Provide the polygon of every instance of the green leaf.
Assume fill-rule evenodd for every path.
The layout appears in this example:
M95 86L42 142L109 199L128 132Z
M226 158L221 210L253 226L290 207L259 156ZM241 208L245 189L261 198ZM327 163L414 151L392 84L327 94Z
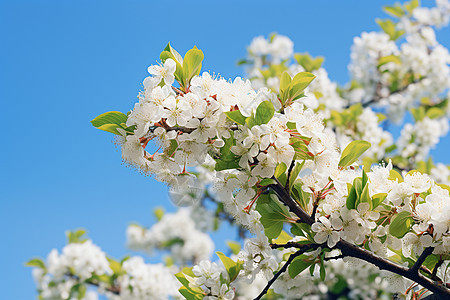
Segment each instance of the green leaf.
M235 144L235 140L233 137L227 138L229 139L224 138L225 145L220 149L220 157L216 159L215 170L218 171L239 168L239 159L235 154L230 151L231 147Z
M195 274L191 274L192 272L188 269L190 268L184 268L182 272L175 274L175 276L178 280L183 286L179 289L179 291L186 299L195 300L199 300L203 299L204 295L203 291L201 288L197 287L191 287L190 281L189 279L193 280L191 277ZM185 276L187 275L188 277Z
M298 175L303 167L305 163L305 160L301 162L303 163L296 163L290 174L289 186L289 190L292 191L292 186L293 186Z
M291 189L291 194L300 206L305 210L306 210L308 205L310 201L310 194L302 190L302 182L298 180L296 181L295 181Z
M305 223L292 223L291 226L291 233L297 236L302 236L307 238L310 242L314 243L314 235L312 231L311 226Z
M156 216L157 221L160 221L164 215L164 208L161 206L157 207L153 210L153 211L155 218Z
M324 259L325 253L322 253L320 257L320 277L322 281L325 281L326 273L325 267L324 264Z
M254 125L259 125L266 124L270 121L274 114L274 107L271 101L263 101L258 105L254 118Z
M118 129L117 128L125 129L127 127L121 125L127 122L127 115L117 111L112 111L110 112L104 113L98 116L91 121L92 125L98 129L113 133L119 135L120 135L120 132L116 130Z
M274 175L277 178L279 178L283 173L284 175L287 169L287 167L285 163L284 162L280 162L282 163L279 163L276 167Z
M294 57L300 66L301 65L307 72L311 72L320 68L324 60L324 57L318 56L320 57L313 58L310 54L306 52L307 53L296 53L295 52Z
M289 212L284 205L279 204L279 200L274 194L270 194L270 200L267 202L259 202L259 198L257 203L256 210L260 213L261 217L260 220L264 228L265 235L270 239L274 239L278 237L282 231L284 222L286 218L290 216Z
M363 170L362 175L362 186L365 187L367 183L368 179L366 172Z
M110 269L113 271L114 275L120 276L126 273L127 272L122 269L121 263L111 258L107 257L107 261L108 259Z
M389 176L388 179L393 181L397 181L399 183L403 182L403 178L398 172L394 170L390 170Z
M196 293L192 291L192 289L187 288L184 286L179 289L180 294L186 299L189 300L200 300L204 298L204 294L202 293Z
M395 215L392 219L390 224L389 229L390 234L398 238L402 238L410 229L414 222L410 212L406 211L404 211Z
M284 215L272 210L270 204L262 204L257 206L257 210L261 215L260 220L264 228L265 235L270 239L274 239L279 236L283 228L283 222L287 219Z
M369 203L371 210L373 206L369 193L369 190L368 185L365 185L360 196L355 205L357 207L359 203Z
M164 50L165 51L169 52L173 57L172 59L176 62L177 62L182 65L183 65L183 59L181 55L173 48L171 47L170 42L169 42Z
M279 235L277 239L276 239L271 242L278 244L284 244L290 241L293 237L289 235L286 231L282 230L281 234Z
M435 107L431 107L426 113L426 117L431 118L429 119L434 119L442 117L445 115L445 111L442 109Z
M261 186L266 186L274 184L276 184L276 181L273 179L269 178L265 178L258 184Z
M372 196L372 209L376 208L379 204L380 204L386 199L387 195L386 193L379 193Z
M83 236L86 234L86 230L82 229L77 229L79 230L71 231L67 231L66 234L68 241L68 243L83 243L88 240Z
M396 23L395 23L390 19L386 19L384 20L380 19L376 19L376 21L383 31L390 36L391 40L396 40L404 34L404 31L402 30L397 31L396 28Z
M426 115L426 112L424 107L422 106L420 106L416 108L413 108L410 110L414 118L415 122L417 122L423 120Z
M388 63L393 62L400 65L402 63L400 57L395 55L390 55L382 57L381 57L378 62L378 67L382 66L383 65Z
M316 76L311 73L307 72L301 72L297 74L296 74L289 86L288 93L288 99L290 100L294 100L298 98L302 94L304 90L312 81Z
M230 281L231 282L235 280L243 266L243 264L239 261L236 262L222 253L223 252L216 252L216 253L222 262L226 269L229 275Z
M357 178L355 178L353 184L350 189L349 194L346 201L346 206L349 210L354 209L356 208L356 204L358 197L357 191L356 190L356 186Z
M291 84L292 79L288 72L286 71L282 74L280 82L280 95L281 99L285 99L285 92L289 87L290 82Z
M312 263L309 256L305 255L300 255L294 259L288 267L288 272L291 278L295 278L295 277L306 269L311 266Z
M42 259L38 258L34 258L25 263L25 266L32 267L37 267L45 270L46 268L45 264Z
M183 61L183 69L184 77L186 80L186 85L188 85L190 81L195 75L199 75L201 69L202 63L204 56L202 51L200 50L195 46L194 47L194 48L189 50L186 54Z
M232 252L232 253L236 255L240 252L241 248L241 244L235 241L228 241L226 242L228 246Z
M420 5L419 0L411 0L408 4L408 2L404 4L405 9L407 10L409 14L412 14L413 10L419 6Z
M246 117L245 117L241 114L240 110L235 110L233 111L225 112L225 113L230 120L240 125L244 125L245 123Z
M343 168L345 168L356 162L359 157L368 149L369 149L371 145L369 142L361 140L356 140L358 141L352 141L344 150L341 155L341 158L339 162L339 166Z
M405 13L402 7L399 3L397 3L393 6L384 6L383 9L385 12L394 17L402 17Z

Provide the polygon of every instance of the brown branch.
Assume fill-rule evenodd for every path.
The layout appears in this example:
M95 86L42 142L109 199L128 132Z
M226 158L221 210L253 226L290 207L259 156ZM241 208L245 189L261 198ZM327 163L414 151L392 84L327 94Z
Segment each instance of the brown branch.
M361 259L376 266L382 270L386 270L397 274L416 282L443 299L450 299L450 289L426 277L413 268L410 269L399 265L391 261L381 257L356 245L350 243L344 240L340 240L336 245L335 248L340 249L343 255ZM277 194L281 202L289 207L290 210L295 214L304 222L310 225L314 223L314 220L300 207L296 203L285 190L278 180L274 178L278 183L270 186ZM419 268L423 261L416 267ZM431 251L428 248L424 251Z
M270 186L275 192L278 196L281 202L287 206L288 206L291 212L292 212L300 218L302 222L312 225L314 223L314 219L311 218L297 203L287 192L278 180L277 178L273 177L273 179L278 183Z
M420 268L424 262L427 257L433 253L434 247L429 247L425 249L417 260L411 268L411 272L418 273Z
M291 177L290 179L291 172L295 164L295 161L293 160L290 165L288 171L286 183L285 187L284 187L287 192L289 193L290 191L289 192L290 181Z
M319 245L315 244L306 244L301 247L298 251L290 255L288 259L281 269L277 272L274 276L267 284L263 290L254 300L258 300L260 299L267 293L271 286L281 274L285 272L290 264L294 259L296 257L311 249L318 248Z
M198 128L192 128L177 126L173 127L167 126L150 126L149 130L152 132L157 128L161 127L165 129L167 131L176 131L184 133L190 133L197 129ZM238 129L238 126L236 125L232 125L227 129L233 130L233 131Z
M320 246L322 245L312 243L310 244L300 244L296 242L288 242L285 244L270 244L270 247L273 249L286 248L284 249L294 248L303 249L307 246L309 246L314 247L310 249L321 247Z
M437 277L437 272L439 267L443 264L444 260L441 258L436 264L431 274L431 279L438 281L442 281L441 282L443 281L441 280Z
M344 255L336 255L338 256L329 257L325 257L324 260L325 261L340 259L345 258L343 257L347 257Z
M419 273L409 268L401 266L395 263L383 258L376 255L371 252L364 249L360 247L343 240L341 240L337 243L336 248L340 249L343 255L358 258L370 263L376 266L382 270L386 270L404 277L416 282L437 295L443 299L450 298L450 290L442 285L439 284Z

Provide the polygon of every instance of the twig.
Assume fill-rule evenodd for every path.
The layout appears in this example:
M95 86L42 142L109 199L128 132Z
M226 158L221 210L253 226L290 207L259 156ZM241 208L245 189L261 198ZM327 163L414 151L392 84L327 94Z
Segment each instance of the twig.
M425 249L417 260L411 268L411 272L416 273L418 273L420 268L420 267L428 256L431 255L434 249L434 247L429 247Z
M431 279L438 281L441 281L442 283L442 280L438 278L436 274L437 274L437 271L439 267L443 264L444 260L442 259L440 259L436 264L431 274Z
M293 260L296 257L302 254L308 250L312 249L315 247L311 244L306 244L308 245L302 245L305 247L303 247L296 252L290 255L288 259L281 269L277 272L274 276L267 284L263 290L254 300L258 300L260 299L267 293L271 286L281 274L285 272L287 268Z
M292 199L278 180L277 178L273 177L273 178L277 183L270 186L276 193L278 196L281 202L288 206L290 210L300 218L302 222L312 225L314 221L296 202L296 201Z
M287 192L289 193L290 179L291 172L295 164L295 161L293 160L290 165L288 171L286 183L285 187L284 187Z
M270 247L273 249L285 248L286 249L293 248L304 249L304 251L306 251L310 249L315 249L320 247L322 245L316 244L312 244L314 243L308 244L301 244L294 242L289 242L285 244L270 244Z
M347 256L340 254L342 255L339 255L331 257L326 257L325 256L324 261L334 260L337 259L341 259Z

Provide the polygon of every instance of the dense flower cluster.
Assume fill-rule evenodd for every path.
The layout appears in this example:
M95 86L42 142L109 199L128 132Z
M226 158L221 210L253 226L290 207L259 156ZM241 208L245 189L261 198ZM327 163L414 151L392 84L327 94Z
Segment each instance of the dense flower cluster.
M354 40L349 68L353 81L343 88L331 81L322 65L323 58L293 52L293 41L284 36L273 34L267 39L261 36L254 39L248 48L247 69L250 80L239 78L229 80L200 71L203 53L195 47L182 56L169 45L161 54L161 64L150 66L137 102L128 114L108 112L91 121L96 128L115 133L125 162L169 185L170 198L177 206L190 206L175 213L157 214L158 222L148 229L135 225L128 226L127 241L130 249L147 251L168 250L171 255L166 266L146 264L141 257L132 257L118 262L110 259L95 245L75 234L60 256L55 249L50 254L46 264L37 260L31 262L42 299L96 299L96 294L86 288L89 284L111 299L164 299L182 296L189 299L259 299L270 289L274 298L293 299L300 297L317 299L328 293L358 299L390 297L390 293L399 293L418 299L429 290L440 295L449 283L450 221L449 169L443 164L434 164L428 154L448 131L450 72L450 54L436 39L433 27L447 25L450 14L450 1L438 0L434 8L419 7L417 1L389 7L385 10L399 20L378 20L383 32L364 33ZM231 258L217 251L220 261L210 262L214 244L206 232L216 228L221 219L238 228L243 247L233 244ZM388 130L389 121L402 122L404 115L410 113L415 123L404 123L397 141Z
M143 228L137 225L130 225L127 230L127 243L129 248L135 250L143 250L149 252L158 248L167 248L170 252L177 263L184 264L188 262L197 262L210 258L214 249L214 244L209 235L197 229L196 226L187 209L180 209L178 212L165 214L160 221L148 229Z
M48 256L46 263L38 259L30 261L34 268L33 273L41 299L67 299L98 300L99 294L106 295L110 299L118 300L153 299L166 299L170 296L178 296L179 283L173 275L176 270L172 270L160 264L151 265L145 263L141 257L132 257L124 260L120 263L106 257L105 253L90 240L77 240L64 247L61 254L54 248ZM89 285L98 286L98 291L88 290Z

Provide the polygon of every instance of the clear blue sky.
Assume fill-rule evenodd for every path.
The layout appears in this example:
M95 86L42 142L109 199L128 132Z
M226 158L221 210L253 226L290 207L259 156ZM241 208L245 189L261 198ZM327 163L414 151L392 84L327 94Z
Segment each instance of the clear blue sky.
M124 248L126 227L132 220L148 226L152 223L151 208L157 205L165 205L170 210L165 186L121 164L120 153L113 147L111 135L93 128L89 121L101 113L112 110L127 111L132 108L148 65L155 63L168 41L182 54L196 44L206 54L203 67L227 77L242 76L242 69L236 66L236 61L245 55L245 48L254 36L274 32L287 35L294 41L296 52L308 51L314 55L326 56L325 66L333 80L343 83L348 79L347 65L353 37L364 31L376 30L375 17L384 17L380 6L395 1L290 1L275 5L273 1L98 1L2 0L0 4L0 94L3 124L0 163L0 222L2 233L0 280L2 287L2 299L34 299L36 295L30 269L23 267L25 261L34 256L45 256L54 247L61 249L65 242L64 230L82 227L89 229L89 236L108 253L118 258L130 252ZM450 31L446 28L437 35L445 46L450 47ZM435 152L437 159L450 164L444 150ZM449 139L442 146L448 149Z

